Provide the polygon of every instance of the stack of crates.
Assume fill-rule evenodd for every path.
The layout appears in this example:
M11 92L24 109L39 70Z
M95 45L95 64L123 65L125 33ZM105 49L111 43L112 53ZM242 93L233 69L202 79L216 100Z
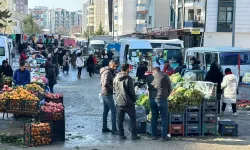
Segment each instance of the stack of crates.
M185 136L196 135L200 136L202 134L201 129L201 106L189 107L189 105L186 109L186 113L184 114L186 114L185 127Z
M179 135L184 136L185 131L184 127L185 115L184 113L171 113L170 111L169 116L169 133L172 135Z
M238 124L237 124L233 121L220 121L219 124L219 134L222 136L226 136L224 135L231 136L238 136Z
M214 99L204 99L203 102L203 107L202 116L203 114L202 121L202 130L203 136L206 135L217 135L218 131L218 100Z

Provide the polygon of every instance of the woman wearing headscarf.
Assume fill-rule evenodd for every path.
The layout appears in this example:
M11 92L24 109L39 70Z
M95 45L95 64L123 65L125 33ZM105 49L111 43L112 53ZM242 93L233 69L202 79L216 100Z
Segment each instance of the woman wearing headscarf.
M69 65L71 58L70 59L69 54L67 51L66 53L63 57L63 73L66 71L68 75L69 69Z
M89 72L89 76L92 77L92 75L94 72L94 62L93 55L90 55L88 59L87 60L87 72Z
M220 67L216 64L218 63L213 62L215 63L212 63L210 69L207 73L206 78L205 76L205 81L207 81L212 82L217 84L217 92L218 108L218 113L220 113L220 103L222 91L221 87L221 83L223 79L223 75L219 68Z
M71 55L71 63L74 69L76 67L76 63L77 55L75 50Z

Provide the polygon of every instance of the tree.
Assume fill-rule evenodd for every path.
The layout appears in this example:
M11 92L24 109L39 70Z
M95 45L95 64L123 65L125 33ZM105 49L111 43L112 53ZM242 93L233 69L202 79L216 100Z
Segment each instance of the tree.
M28 15L24 21L23 20L24 28L24 33L29 34L40 34L42 32L40 27L36 24L34 19L32 15Z
M104 31L104 26L103 28L102 23L100 23L99 26L98 30L94 32L94 35L107 35L109 33L106 31Z
M2 28L6 27L8 22L11 23L11 20L8 21L8 19L13 15L6 9L4 10L0 10L0 28ZM0 5L2 5L2 2L0 2Z
M56 28L56 33L60 35L65 35L63 36L69 35L69 34L66 28L62 26Z

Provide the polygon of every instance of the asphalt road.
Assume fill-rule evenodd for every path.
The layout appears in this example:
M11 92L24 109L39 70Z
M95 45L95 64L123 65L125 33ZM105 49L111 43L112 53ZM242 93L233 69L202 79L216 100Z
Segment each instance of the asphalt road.
M64 98L66 121L66 143L58 143L48 146L29 148L31 150L41 150L45 149L50 150L69 150L73 149L94 150L129 150L127 149L136 150L150 150L154 149L163 150L217 150L215 149L224 150L250 150L250 131L249 127L250 123L249 117L246 112L240 112L238 118L233 118L230 113L226 113L225 118L235 120L239 125L239 137L189 137L185 138L177 137L173 137L173 141L166 142L156 141L152 141L148 135L141 135L142 139L138 141L132 141L129 139L130 133L127 129L126 133L128 140L122 142L118 140L118 136L114 136L110 134L101 134L102 124L102 105L99 100L98 95L100 92L100 79L99 75L95 75L95 77L90 78L84 68L83 79L78 80L76 76L78 72L74 69L70 69L69 75L60 74L58 83L55 87L55 92L64 93ZM13 121L11 119L1 121L0 132L22 133L22 127L17 122L16 125L12 124L11 129L8 125L8 122ZM0 149L17 150L26 149L5 144L0 144ZM111 127L110 123L108 127Z

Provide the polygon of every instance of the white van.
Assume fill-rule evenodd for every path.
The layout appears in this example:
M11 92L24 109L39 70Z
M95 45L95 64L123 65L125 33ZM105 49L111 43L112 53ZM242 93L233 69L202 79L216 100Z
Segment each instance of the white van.
M4 36L0 36L0 64L1 64L3 60L7 60L10 64L11 66L12 61L11 52L9 44L9 42L8 38Z
M148 40L150 43L153 49L158 48L164 48L162 47L166 45L169 46L174 46L182 48L184 48L184 41L177 39L174 39L170 40Z
M91 40L89 44L89 48L92 50L99 49L104 49L105 47L105 42L102 40Z
M128 59L130 59L135 56L137 52L140 52L144 54L148 53L153 51L151 44L147 40L131 39L123 39L118 42L121 44L120 51L120 60L119 58L120 63L127 63L128 61Z
M223 71L223 74L226 68L230 68L235 75L239 75L243 77L246 72L250 72L250 49L246 48L234 47L197 47L193 48L190 48L186 50L185 55L185 62L190 69L192 68L191 63L191 58L194 57L201 62L202 69L203 67L207 73L208 70L209 72L210 67L213 62L217 62L221 67Z

